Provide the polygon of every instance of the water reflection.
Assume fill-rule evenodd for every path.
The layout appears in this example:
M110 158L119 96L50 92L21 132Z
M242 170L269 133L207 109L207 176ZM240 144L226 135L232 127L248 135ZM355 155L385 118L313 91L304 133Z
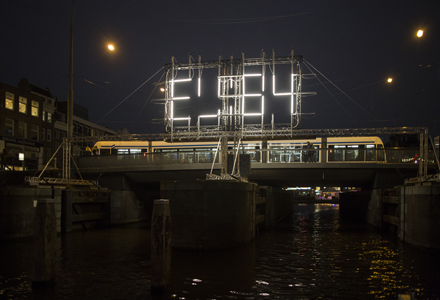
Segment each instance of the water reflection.
M162 295L150 295L150 231L147 224L138 224L112 229L70 233L59 238L59 261L55 287L42 291L32 291L30 284L32 245L30 241L11 242L0 244L0 299L226 299L396 299L398 293L416 292L419 299L439 299L439 263L435 254L401 244L392 236L383 235L363 224L340 222L337 205L295 205L295 211L273 229L264 231L251 243L241 248L208 252L172 251L172 269L170 289Z

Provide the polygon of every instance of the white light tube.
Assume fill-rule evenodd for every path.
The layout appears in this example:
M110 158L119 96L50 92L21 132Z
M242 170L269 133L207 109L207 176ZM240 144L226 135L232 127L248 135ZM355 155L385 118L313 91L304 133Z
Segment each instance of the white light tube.
M262 96L262 106L261 107L262 115L264 115L264 96Z
M192 81L192 78L186 78L184 79L174 79L171 81L176 82L183 82Z
M250 73L252 74L245 74L242 76L249 77L253 77L262 76L262 74L260 73L254 73L256 74Z
M273 84L273 95L277 94L275 92L275 75L273 75L273 80L272 78Z
M192 118L185 117L187 118L175 118L172 120L177 121L185 120L189 120Z
M199 118L209 118L216 117L219 115L200 115Z
M218 79L218 97L220 97L220 85L221 81L219 77Z
M262 79L262 92L266 91L265 90L265 83L264 85L265 81L265 77L263 74Z
M185 97L174 97L172 98L173 102L175 100L187 100L191 98L188 96Z
M243 116L260 116L263 114L259 113L247 113L243 114Z
M263 95L261 94L245 94L242 96L247 97L258 97ZM290 96L290 93L289 94Z
M202 96L201 95L201 79L199 76L198 81L198 97Z

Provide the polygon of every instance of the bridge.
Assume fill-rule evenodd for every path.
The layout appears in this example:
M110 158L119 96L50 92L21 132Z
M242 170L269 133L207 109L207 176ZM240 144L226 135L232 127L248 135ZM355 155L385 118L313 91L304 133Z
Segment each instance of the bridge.
M207 128L176 128L173 133L162 133L141 135L137 134L129 135L92 137L77 137L65 140L63 147L63 163L62 178L50 179L43 176L29 178L30 183L49 183L81 185L92 185L91 181L111 176L124 176L136 183L155 183L163 181L176 181L186 179L206 179L208 174L231 173L231 167L228 163L227 153L222 151L199 151L169 154L165 153L147 153L124 155L83 156L75 149L81 149L100 140L115 141L132 141L136 140L151 141L167 141L176 143L187 141L219 140L223 143L229 139L238 145L240 140L265 140L285 138L292 139L322 137L324 142L326 137L357 136L375 136L387 134L420 134L420 147L416 149L376 149L373 156L364 149L357 149L357 155L350 160L341 161L330 155L330 150L324 143L321 148L315 150L314 163L305 163L303 150L297 149L291 151L267 149L242 150L232 152L250 155L250 171L243 171L238 175L261 185L282 186L304 186L308 185L331 186L360 186L369 187L386 185L390 187L400 184L407 179L418 176L422 182L428 175L428 169L437 169L438 161L434 151L428 147L428 128L392 128L314 129L291 130L290 126L283 127L255 128L251 126L239 131L205 130ZM71 163L72 152L76 159Z
M314 163L277 161L262 162L256 158L266 156L273 157L277 150L253 150L250 171L246 177L250 181L262 185L287 187L292 186L360 186L365 187L392 186L402 184L403 180L417 176L420 161L413 159L417 156L418 150L380 150L387 159L370 161L329 161L328 154L329 149L318 149L315 155L316 159ZM84 156L78 157L78 170L83 178L94 180L108 176L125 176L135 183L155 183L163 181L175 181L193 179L205 179L208 173L220 173L222 164L219 157L212 151L195 151L191 152L177 153L172 155L165 153L151 153L118 155ZM358 157L366 157L362 152L368 149L359 149ZM429 164L433 169L436 165ZM212 158L206 162L206 157ZM299 156L302 150L298 150Z

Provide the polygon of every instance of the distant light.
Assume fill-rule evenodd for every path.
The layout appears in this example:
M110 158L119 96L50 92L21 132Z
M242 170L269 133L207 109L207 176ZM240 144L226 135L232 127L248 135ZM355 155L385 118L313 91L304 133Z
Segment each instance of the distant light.
M418 29L417 36L418 37L420 37L418 38L422 37L424 32L422 32L424 31L420 29L419 31Z
M108 47L109 50L113 51L115 49L113 45L111 44L109 44Z
M162 86L160 89L161 92L164 92L165 90L164 86L163 88Z
M19 161L23 161L24 159L24 153L19 153Z
M392 78L388 78L387 81L389 83L390 83L394 80Z

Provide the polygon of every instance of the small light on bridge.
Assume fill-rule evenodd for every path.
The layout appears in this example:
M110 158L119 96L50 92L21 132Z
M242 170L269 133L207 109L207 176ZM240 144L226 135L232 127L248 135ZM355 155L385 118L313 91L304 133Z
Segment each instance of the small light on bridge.
M387 79L387 82L390 83L394 80L392 79L391 77Z

